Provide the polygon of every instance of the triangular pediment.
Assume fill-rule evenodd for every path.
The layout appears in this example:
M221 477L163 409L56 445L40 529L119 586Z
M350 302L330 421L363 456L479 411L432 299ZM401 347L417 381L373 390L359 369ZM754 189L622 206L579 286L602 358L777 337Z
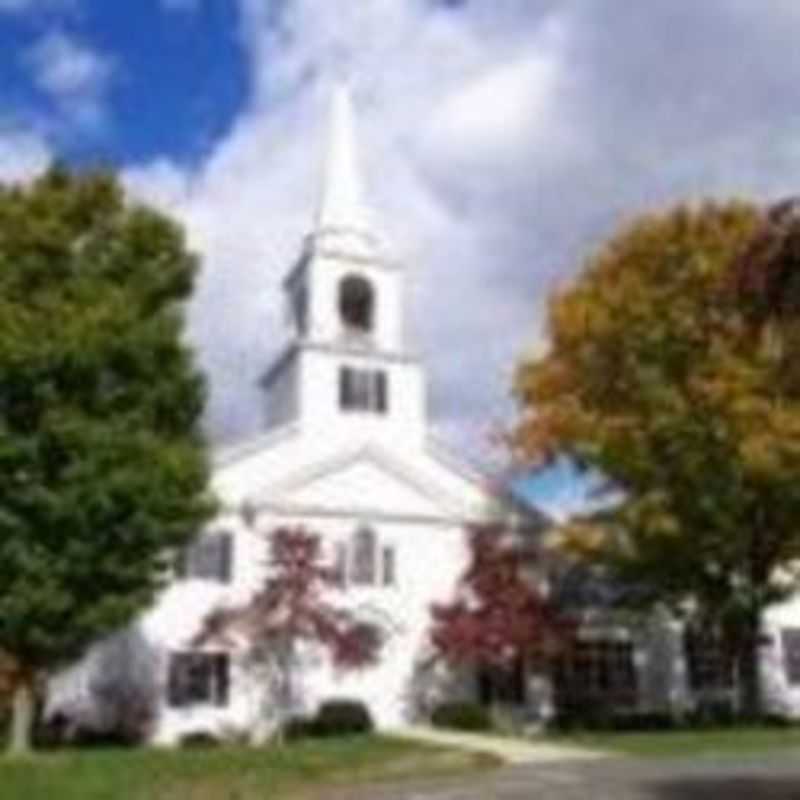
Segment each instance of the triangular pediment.
M402 517L454 518L463 513L464 509L460 502L430 482L427 476L417 473L413 466L377 448L366 447L350 453L341 454L302 468L264 489L254 499L256 504L277 507L284 511L323 511L362 515L379 514Z

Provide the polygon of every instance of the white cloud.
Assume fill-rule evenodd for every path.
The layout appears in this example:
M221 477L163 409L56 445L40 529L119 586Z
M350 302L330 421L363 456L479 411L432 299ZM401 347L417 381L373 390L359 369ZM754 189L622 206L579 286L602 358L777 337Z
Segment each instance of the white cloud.
M367 0L347 2L241 0L242 36L250 59L252 94L232 129L200 167L191 173L163 161L141 167L127 176L137 191L181 215L206 263L192 311L192 333L212 378L212 428L227 438L253 432L262 413L255 380L283 340L280 283L310 223L319 175L327 91L334 76L347 73L354 82L367 181L373 202L408 268L416 341L428 360L434 421L451 439L481 451L494 422L508 419L511 371L526 346L542 341L543 308L550 288L574 275L587 251L612 229L618 215L699 191L777 191L800 181L795 88L800 77L794 35L774 27L766 11L756 30L747 3L711 0L697 9L656 1L617 14L599 0L500 0L445 9L433 0ZM682 37L682 55L675 59L674 36Z
M405 0L377 0L357 6L299 0L289 3L278 20L265 3L242 0L244 32L255 80L254 96L231 132L194 175L162 162L132 171L127 178L137 192L178 213L186 222L194 245L205 255L205 268L193 308L192 330L213 380L212 424L224 436L238 436L258 426L262 408L254 383L283 339L280 280L289 268L312 217L327 116L328 93L334 76L346 71L354 84L367 182L373 202L393 243L407 263L412 290L415 337L431 365L433 406L440 428L452 438L483 446L494 421L505 416L509 371L520 344L516 336L498 336L498 311L510 328L519 330L534 313L525 300L507 293L493 277L496 239L504 222L493 215L481 220L469 210L470 197L461 206L439 190L429 174L438 161L457 174L463 166L456 153L471 153L487 169L497 157L507 162L548 124L548 106L558 73L557 44L548 25L534 32L528 49L489 52L473 29L457 16ZM441 313L442 287L447 287L447 313ZM540 41L542 54L529 53Z
M72 8L76 0L0 0L0 13L24 13Z
M42 171L52 159L52 154L47 144L39 137L24 131L9 128L5 130L0 127L0 181L4 182L25 180Z
M23 56L23 61L31 71L34 84L43 92L50 96L63 116L69 121L85 128L99 127L107 120L105 103L115 69L115 62L112 58L93 49L61 31L53 31L41 37Z

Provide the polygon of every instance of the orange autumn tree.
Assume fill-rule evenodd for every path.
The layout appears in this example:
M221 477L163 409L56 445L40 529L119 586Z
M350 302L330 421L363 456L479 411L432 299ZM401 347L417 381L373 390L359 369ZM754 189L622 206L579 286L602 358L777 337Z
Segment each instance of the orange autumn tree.
M520 457L538 464L563 453L603 474L623 498L613 510L566 527L561 540L620 581L636 585L637 596L652 604L665 603L679 613L691 608L698 619L722 632L738 666L741 711L750 716L761 711L758 671L759 631L764 610L797 587L788 568L800 555L800 385L785 368L786 348L775 346L775 327L754 325L746 283L731 276L752 260L753 241L762 235L767 214L750 204L734 202L681 207L635 220L595 253L573 285L552 298L549 316L550 352L520 364L514 385L521 411L513 442Z

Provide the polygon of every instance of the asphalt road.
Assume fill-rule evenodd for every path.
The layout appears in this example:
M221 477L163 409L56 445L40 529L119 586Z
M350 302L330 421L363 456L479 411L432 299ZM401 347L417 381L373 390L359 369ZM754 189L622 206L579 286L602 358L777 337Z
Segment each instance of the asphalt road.
M326 794L326 800L587 800L757 800L800 800L800 752L793 751L760 757L681 760L610 759L599 762L566 763L509 767L462 779L410 782L395 786L375 785Z

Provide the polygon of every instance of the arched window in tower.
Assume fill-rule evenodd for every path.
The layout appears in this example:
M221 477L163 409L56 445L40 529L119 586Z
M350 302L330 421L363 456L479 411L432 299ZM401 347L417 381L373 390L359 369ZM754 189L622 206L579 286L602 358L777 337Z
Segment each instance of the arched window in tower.
M352 562L351 579L353 584L367 586L376 584L377 562L377 541L375 532L369 527L364 526L357 529L354 535L352 554Z
M341 280L339 287L339 310L341 319L346 330L359 333L369 333L373 330L374 318L374 290L369 281L358 275L349 275Z

